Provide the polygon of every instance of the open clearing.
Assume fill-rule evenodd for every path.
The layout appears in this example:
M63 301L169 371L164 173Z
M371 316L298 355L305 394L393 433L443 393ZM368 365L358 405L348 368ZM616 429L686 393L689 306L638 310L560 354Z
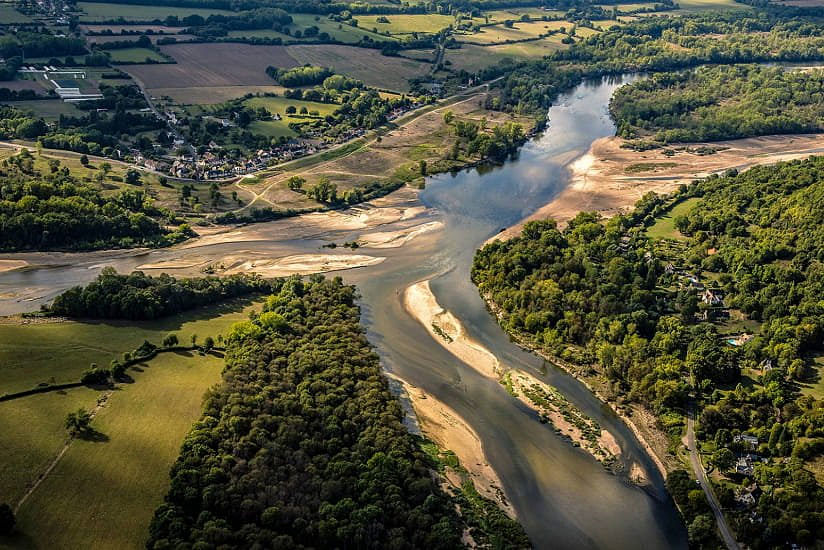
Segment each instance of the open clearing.
M250 126L251 131L271 137L292 136L296 133L289 127L289 123L296 122L307 122L313 120L317 117L300 115L300 110L305 107L309 113L317 112L317 116L322 117L332 113L339 105L307 101L287 99L282 97L257 97L244 101L245 105L255 109L262 107L273 114L280 114L282 120L255 121ZM296 115L287 115L285 111L288 106L296 107L297 111Z
M333 68L335 71L361 80L369 86L396 91L409 91L408 79L426 74L430 68L428 64L404 58L383 56L377 50L350 46L330 45L296 45L287 47L288 55L299 65L309 64Z
M249 94L258 94L271 93L282 94L286 89L276 85L262 86L223 86L176 88L152 88L152 94L157 97L168 97L177 103L183 105L202 105L217 104Z
M669 239L684 240L686 237L677 230L674 223L676 217L687 214L699 200L697 196L680 202L670 209L668 213L657 218L656 222L646 230L648 236L654 239Z
M221 358L185 353L163 353L149 362L130 368L127 373L135 383L118 385L91 425L101 435L93 440L75 439L55 468L25 503L18 514L18 529L33 547L141 549L148 534L148 526L155 508L161 503L169 482L168 471L178 455L182 441L194 422L200 417L204 391L219 381L223 363Z
M211 15L230 15L234 12L225 10L193 8L155 6L89 2L78 2L76 7L84 13L79 19L84 22L116 21L121 18L125 20L142 21L162 20L169 16L185 17L189 15L199 15L205 18Z
M467 34L455 35L458 41L482 44L492 44L509 42L534 38L551 32L558 31L562 28L569 30L575 25L567 21L533 21L531 22L516 22L513 27L509 28L503 25L495 25L482 27L480 32L472 34Z
M275 83L265 72L267 66L292 67L301 64L291 57L284 46L259 46L246 44L224 43L199 43L195 44L178 44L161 46L161 51L173 57L177 64L136 65L123 68L149 89L182 88L219 86L270 85Z
M246 319L250 301L239 300L222 305L206 308L158 320L141 322L119 321L77 322L73 321L24 324L15 323L13 319L0 324L0 394L18 392L33 388L42 383L57 383L76 382L92 362L107 368L113 358L121 358L124 352L132 351L145 340L158 344L166 334L174 331L182 342L188 343L192 334L197 334L201 340L210 335L226 334L230 326L235 322Z

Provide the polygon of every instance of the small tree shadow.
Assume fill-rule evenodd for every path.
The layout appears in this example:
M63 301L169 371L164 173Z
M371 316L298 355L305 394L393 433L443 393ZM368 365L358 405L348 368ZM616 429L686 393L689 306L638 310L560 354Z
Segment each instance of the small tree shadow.
M77 438L86 441L94 442L99 443L104 443L110 440L109 436L91 427L77 434Z

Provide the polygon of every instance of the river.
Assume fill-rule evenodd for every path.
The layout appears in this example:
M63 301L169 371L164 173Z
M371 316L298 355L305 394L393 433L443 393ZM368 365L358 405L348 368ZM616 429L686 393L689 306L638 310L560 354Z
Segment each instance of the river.
M409 246L378 251L388 259L377 266L341 272L343 277L359 286L369 339L377 346L386 369L454 408L480 436L489 462L498 473L506 492L536 548L575 549L686 548L686 532L656 468L628 428L577 380L513 344L488 312L469 276L474 251L502 228L514 224L551 200L569 181L569 163L586 152L594 140L615 133L606 108L613 91L630 77L623 77L584 83L562 98L550 109L548 130L523 146L516 158L497 168L483 167L430 177L418 197L404 198L406 205L424 204L428 209L415 219L442 221L445 230L416 238ZM651 480L642 488L605 470L598 462L538 421L538 415L511 397L501 385L463 364L430 337L429 333L406 313L401 303L402 290L411 284L428 278L439 302L461 320L470 335L495 353L503 366L527 370L556 387L572 402L614 435L621 447L624 463L639 463ZM91 280L103 265L112 265L123 273L145 263L193 258L218 259L230 253L317 253L321 244L358 238L358 230L315 231L297 219L249 227L253 237L230 243L211 242L197 246L154 251L77 254L3 254L0 259L21 258L43 267L0 273L0 314L34 310L64 288ZM386 226L395 229L411 222L403 220Z

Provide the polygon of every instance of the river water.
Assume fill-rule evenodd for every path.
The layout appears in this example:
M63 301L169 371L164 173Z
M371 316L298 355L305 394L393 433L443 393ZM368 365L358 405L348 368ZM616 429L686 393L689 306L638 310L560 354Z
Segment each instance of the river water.
M563 97L550 109L548 130L525 145L516 158L499 167L472 169L428 178L426 189L408 203L422 202L429 209L414 221L438 220L444 222L445 230L419 237L403 248L379 250L388 260L376 266L341 272L345 279L359 286L369 339L377 346L386 369L455 409L480 436L488 460L501 479L505 491L536 548L583 549L687 548L686 534L656 468L628 428L578 381L513 344L488 312L469 276L474 251L502 228L514 224L553 198L569 181L568 164L586 152L594 140L615 133L606 108L613 91L630 77L622 77L585 83ZM504 367L520 368L544 379L615 436L622 450L624 465L639 464L651 480L643 488L607 471L587 453L575 448L539 420L536 413L511 397L501 385L457 360L402 309L401 294L408 285L428 278L439 302L461 320L468 334L492 351ZM139 253L121 252L87 254L3 254L0 259L22 258L47 267L0 273L0 315L35 309L65 288L92 280L103 265L112 265L124 273L145 263L193 257L218 259L230 253L317 253L321 244L358 238L356 230L313 232L296 220L253 225L254 238L232 243L214 242L182 250L178 248Z

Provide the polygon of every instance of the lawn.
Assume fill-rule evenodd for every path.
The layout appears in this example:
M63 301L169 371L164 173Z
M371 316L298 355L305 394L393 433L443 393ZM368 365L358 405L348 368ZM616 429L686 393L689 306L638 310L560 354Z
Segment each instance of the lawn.
M120 19L136 21L149 21L157 19L162 20L169 16L185 17L189 15L199 15L205 18L213 14L230 15L234 12L225 10L194 8L136 5L109 3L85 2L78 2L76 7L84 13L79 19L84 22L114 21Z
M675 228L674 221L675 217L686 214L700 200L697 198L690 198L675 205L665 214L657 219L656 223L651 226L647 229L647 235L654 239L665 239L663 238L682 240L687 239Z
M321 117L331 113L339 106L337 105L287 99L282 97L257 97L247 100L244 105L254 108L262 107L273 114L280 114L282 120L256 121L249 126L250 131L270 137L292 136L296 133L289 128L289 122L304 122L314 120L312 116L300 116L300 108L305 107L309 112L317 111ZM288 106L293 106L297 109L298 114L288 116L285 111Z
M168 61L162 56L155 51L147 48L136 48L127 48L111 50L107 51L110 55L112 62L117 63L138 63L157 62L162 63Z
M380 33L398 34L425 33L435 33L450 26L456 21L452 15L428 14L390 14L381 16L365 15L360 15L356 17L360 28L371 30L375 29ZM386 18L390 22L386 23L378 22L377 18Z
M99 436L93 440L75 440L55 468L26 502L18 515L18 529L34 547L116 549L143 548L153 512L162 501L169 484L169 469L178 455L181 443L193 424L200 417L205 390L219 382L224 360L213 356L202 356L186 352L162 354L148 363L134 367L127 372L135 382L118 386L91 424Z
M16 324L0 324L0 394L17 392L32 388L41 383L62 383L78 381L82 373L92 363L107 367L112 359L120 358L124 352L133 350L145 340L158 344L167 333L176 332L181 342L188 342L192 334L197 334L201 340L208 335L226 334L231 324L247 317L250 299L210 307L150 322L109 321L105 322L54 322L24 325Z

